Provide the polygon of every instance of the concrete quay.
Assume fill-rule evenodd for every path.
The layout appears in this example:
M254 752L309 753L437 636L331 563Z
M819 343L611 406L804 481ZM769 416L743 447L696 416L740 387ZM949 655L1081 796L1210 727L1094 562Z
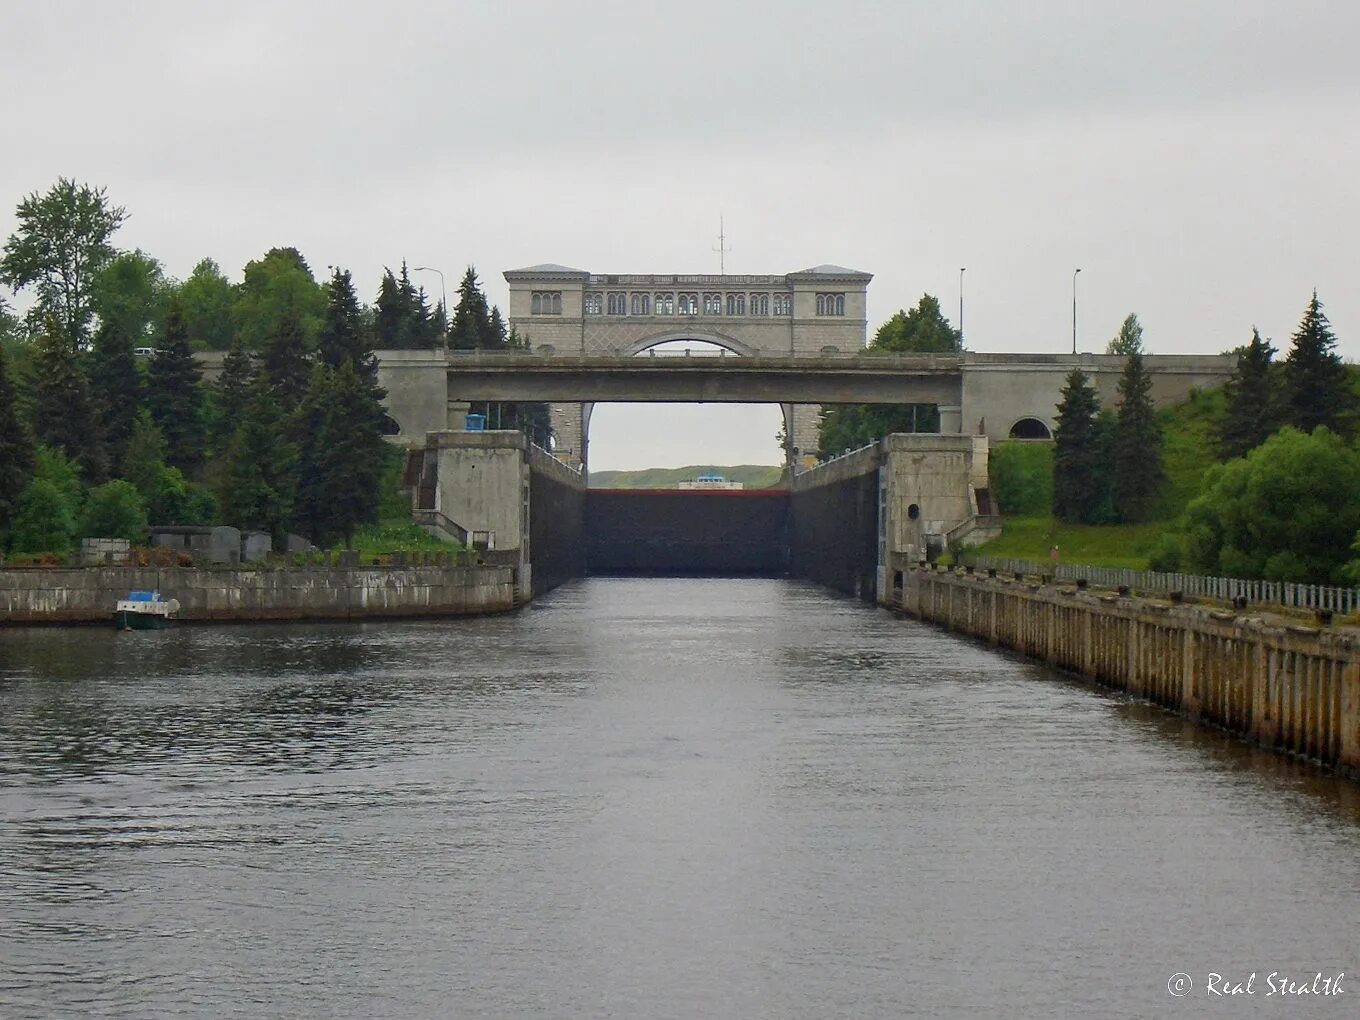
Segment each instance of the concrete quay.
M1040 583L936 571L921 566L904 572L893 602L908 614L996 644L1158 704L1198 722L1223 729L1260 746L1311 760L1360 779L1360 636L1353 630L1304 626L1269 617Z

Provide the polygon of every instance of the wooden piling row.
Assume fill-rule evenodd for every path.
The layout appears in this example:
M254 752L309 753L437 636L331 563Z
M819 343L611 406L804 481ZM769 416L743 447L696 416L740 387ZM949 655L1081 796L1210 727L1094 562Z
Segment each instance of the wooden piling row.
M1022 581L935 572L925 568L907 572L901 607L908 613L994 643L1141 697L1202 723L1217 726L1268 748L1310 759L1360 777L1360 644L1352 631L1299 626L1257 616Z

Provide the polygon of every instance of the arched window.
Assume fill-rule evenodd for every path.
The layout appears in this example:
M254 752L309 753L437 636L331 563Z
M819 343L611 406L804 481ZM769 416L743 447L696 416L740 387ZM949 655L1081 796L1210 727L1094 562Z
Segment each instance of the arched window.
M845 314L845 294L837 294L835 297L835 315L842 316Z
M723 314L722 303L722 295L718 293L704 293L704 315L710 315L719 316Z
M730 316L744 316L746 307L746 299L744 294L727 294L727 314Z
M654 314L660 316L670 316L674 314L674 307L673 294L669 292L657 293L654 296Z
M1052 434L1050 429L1042 420L1031 417L1018 419L1010 429L1009 436L1014 439L1037 440L1052 440Z
M551 300L551 314L558 315L562 314L562 296L560 291L552 292L550 296Z
M775 316L782 316L786 317L792 314L792 294L775 294L773 297L773 311Z
M641 294L635 293L631 295L631 314L637 316L646 316L650 314L650 296L647 294Z
M538 315L561 315L561 291L553 292L531 292L531 314Z
M762 294L754 293L750 295L749 314L752 316L765 316L769 315L769 294Z
M584 310L587 315L598 315L603 313L603 297L601 293L597 292L586 292L584 302Z
M542 302L543 294L534 291L531 298L531 314L542 314Z
M627 295L615 292L610 292L607 296L607 311L609 315L627 315Z
M821 316L826 315L826 303L827 295L823 294L816 294L816 315Z
M697 315L699 310L699 297L697 293L680 293L678 297L678 313L681 315Z

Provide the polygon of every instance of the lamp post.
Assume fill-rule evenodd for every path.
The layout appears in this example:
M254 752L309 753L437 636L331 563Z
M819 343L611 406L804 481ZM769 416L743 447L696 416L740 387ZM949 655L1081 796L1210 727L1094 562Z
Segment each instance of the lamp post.
M447 350L449 315L445 285L445 280L443 272L437 268L424 266L417 266L412 268L412 271L430 271L438 274L441 281L441 304L443 308L445 317L443 340L444 348Z
M1072 293L1072 353L1075 355L1077 351L1077 276L1082 270L1078 268L1073 272Z
M963 325L964 303L963 292L965 267L961 267L959 271L960 273L959 296L959 325L960 343L962 343L963 335Z

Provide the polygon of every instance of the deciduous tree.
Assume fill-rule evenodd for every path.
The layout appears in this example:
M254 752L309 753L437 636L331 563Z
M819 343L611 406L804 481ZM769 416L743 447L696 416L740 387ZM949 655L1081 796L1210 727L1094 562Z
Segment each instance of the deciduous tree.
M10 537L10 549L18 553L66 553L73 544L75 529L72 509L61 489L50 480L34 477L20 495Z
M232 310L235 297L234 288L213 259L206 258L199 261L188 278L178 287L177 294L191 344L202 344L210 350L228 350L234 338Z
M1126 356L1143 353L1143 329L1136 314L1130 313L1121 325L1119 332L1108 344L1106 354Z
M145 503L134 485L124 480L113 480L90 490L78 526L79 537L122 538L134 542L142 542L146 536L148 521Z
M32 288L38 297L35 309L40 321L51 315L56 321L58 334L73 352L86 344L93 316L92 291L96 277L115 252L110 239L127 217L124 208L110 205L104 188L94 188L63 177L44 194L32 193L21 200L16 211L18 230L7 239L0 262L0 281L19 291Z

